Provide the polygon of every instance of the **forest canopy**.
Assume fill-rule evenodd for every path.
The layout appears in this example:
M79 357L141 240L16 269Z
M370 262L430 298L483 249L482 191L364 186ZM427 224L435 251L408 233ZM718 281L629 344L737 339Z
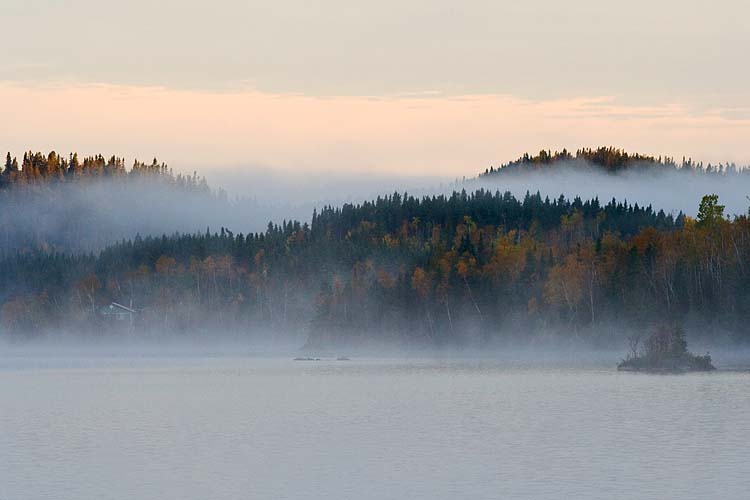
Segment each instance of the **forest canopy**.
M746 262L750 261L750 226L745 215L731 220L707 215L695 220L623 203L542 198L531 194L519 201L507 193L476 191L420 199L397 193L363 204L328 207L313 215L311 224L288 221L260 233L236 234L225 228L216 232L130 239L109 247L96 256L37 252L15 254L0 261L3 330L12 336L67 328L82 331L106 331L98 310L113 301L137 311L136 330L169 332L256 331L294 327L309 329L311 344L370 339L394 340L435 345L494 342L509 337L556 332L561 335L608 335L610 325L637 328L664 317L693 319L709 331L727 331L744 338L744 320L750 312L750 286Z
M198 178L197 173L190 176L175 174L166 164L158 162L155 157L151 163L141 162L135 159L129 171L126 167L124 158L113 156L106 159L101 155L89 156L80 161L77 153L70 153L67 157L59 155L53 150L47 154L29 151L24 153L20 166L17 158L7 153L3 170L0 176L0 188L6 188L25 186L34 186L38 187L63 182L76 182L100 179L146 179L150 182L160 181L171 183L183 189L205 193L210 191L205 178Z
M340 342L401 342L429 345L477 345L542 336L585 339L607 343L624 341L628 333L664 319L689 322L693 331L708 338L726 334L737 340L749 340L745 320L750 313L750 226L747 215L726 217L718 196L708 194L698 201L697 219L619 200L552 198L529 192L520 199L507 192L480 189L419 197L397 192L368 201L315 209L309 222L289 221L268 224L266 231L242 234L227 228L159 236L133 235L92 253L37 246L3 252L0 262L0 317L3 335L19 337L65 330L95 334L123 334L123 324L113 324L110 317L128 317L126 332L193 333L209 335L224 331L256 336L271 331L305 330L311 346ZM55 155L26 154L20 173L11 165L5 191L15 192L18 184L79 182L102 175L131 179L146 176L176 184L190 193L211 193L205 182L193 177L174 176L162 163L135 164L129 172L118 158L61 159ZM557 158L592 158L608 168L626 168L632 162L671 165L670 161L622 153L585 150L572 156L566 152L522 160L522 164ZM28 165L36 174L22 174Z

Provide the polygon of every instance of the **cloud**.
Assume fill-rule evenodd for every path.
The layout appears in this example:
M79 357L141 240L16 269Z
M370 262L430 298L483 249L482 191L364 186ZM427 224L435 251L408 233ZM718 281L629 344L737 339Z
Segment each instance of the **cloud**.
M8 83L0 84L0 101L5 119L0 120L0 136L4 138L3 148L18 154L27 149L36 149L111 154L144 160L156 156L179 169L208 171L212 167L260 165L294 172L336 171L445 176L450 177L471 176L489 166L501 164L528 151L610 145L656 155L689 156L702 161L750 163L745 139L750 136L750 118L718 109L695 110L678 102L655 106L628 105L610 96L590 96L571 99L535 100L492 94L453 96L429 93L386 97L351 96L325 97L245 91L210 92L134 86L65 84L37 86Z

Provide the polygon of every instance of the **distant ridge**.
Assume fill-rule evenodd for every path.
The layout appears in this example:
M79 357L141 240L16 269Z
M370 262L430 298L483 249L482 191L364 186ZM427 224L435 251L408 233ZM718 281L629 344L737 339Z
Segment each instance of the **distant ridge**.
M542 150L536 155L532 156L527 153L516 160L502 165L498 168L490 167L478 176L483 177L556 167L562 165L583 168L594 168L611 174L633 169L643 170L656 169L664 169L705 174L734 174L747 172L746 168L739 167L733 163L712 165L711 163L695 162L690 158L683 157L679 164L673 157L648 155L637 153L629 153L622 149L611 147L600 147L596 149L587 148L579 149L573 154L566 149L559 151Z
M126 167L125 159L113 155L107 159L102 154L85 157L81 161L78 154L74 152L65 157L53 151L47 153L29 151L24 153L21 163L9 151L6 155L4 165L0 173L0 190L17 187L37 188L68 184L91 182L99 180L111 180L123 184L129 181L140 181L164 184L188 192L192 192L208 195L214 194L208 184L204 177L199 177L195 171L192 175L176 174L164 163L160 163L155 157L150 164L135 159L129 171ZM222 190L218 190L215 194L225 196Z

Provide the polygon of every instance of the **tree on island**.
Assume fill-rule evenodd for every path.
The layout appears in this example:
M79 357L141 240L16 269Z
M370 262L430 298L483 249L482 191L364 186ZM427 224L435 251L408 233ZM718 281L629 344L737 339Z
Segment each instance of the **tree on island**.
M669 371L673 372L690 371L709 371L715 369L708 354L701 356L696 356L688 351L686 337L684 329L680 324L675 323L670 325L660 324L643 343L643 347L639 348L640 343L640 336L634 336L629 339L630 352L627 358L618 365L618 370L625 371Z

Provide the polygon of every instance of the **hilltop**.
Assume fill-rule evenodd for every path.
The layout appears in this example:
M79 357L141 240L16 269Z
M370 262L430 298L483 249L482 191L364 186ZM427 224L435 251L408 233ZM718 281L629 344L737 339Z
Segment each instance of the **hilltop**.
M675 171L686 173L729 175L742 173L747 175L747 170L739 167L733 163L714 165L710 163L696 162L689 158L683 157L679 164L673 157L667 157L636 153L629 153L621 149L613 147L601 147L594 149L587 148L579 149L573 154L566 149L559 151L542 150L536 155L525 154L516 160L503 164L499 168L491 167L480 174L480 178L493 176L563 167L582 169L591 169L613 174L634 170L643 171L656 171L660 172Z
M183 190L206 194L212 192L204 178L198 176L195 171L192 176L175 173L164 163L160 163L155 157L151 163L134 160L131 168L127 169L125 159L114 155L107 159L101 154L85 157L80 161L78 153L72 152L66 157L54 151L47 153L29 151L24 153L21 163L8 152L6 156L4 167L0 175L0 190L21 187L31 188L52 187L65 183L69 184L105 180L113 180L123 183L130 181L158 182L168 184Z

